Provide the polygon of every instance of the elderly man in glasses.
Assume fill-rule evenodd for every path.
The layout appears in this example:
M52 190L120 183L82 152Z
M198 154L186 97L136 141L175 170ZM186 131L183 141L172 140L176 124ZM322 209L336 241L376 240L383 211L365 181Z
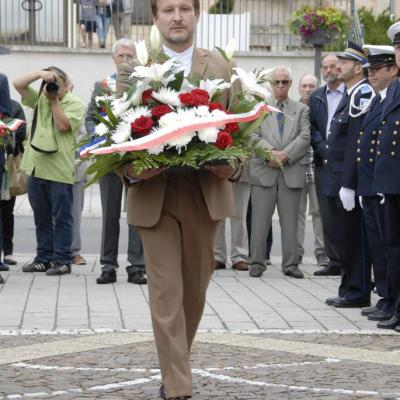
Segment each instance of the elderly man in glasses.
M289 90L292 84L291 73L286 67L280 66L273 69L271 86L273 95L267 103L280 109L282 113L274 113L265 120L258 131L254 135L259 145L271 150L275 158L267 164L262 160L257 158L253 159L250 168L251 197L253 206L250 252L250 276L259 277L266 271L265 259L266 239L275 208L277 207L281 226L282 244L282 270L285 275L297 278L303 278L303 273L298 267L299 262L297 232L301 192L305 184L305 175L307 163L307 150L310 144L310 132L308 106L289 99Z

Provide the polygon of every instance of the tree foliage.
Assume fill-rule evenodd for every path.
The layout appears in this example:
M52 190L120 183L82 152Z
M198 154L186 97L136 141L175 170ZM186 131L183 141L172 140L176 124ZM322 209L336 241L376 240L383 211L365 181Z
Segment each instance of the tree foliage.
M209 14L228 14L232 13L234 7L235 1L236 0L217 0L215 4L209 8Z
M360 21L363 26L364 32L364 42L367 44L386 45L390 45L391 42L387 35L387 30L395 21L388 8L378 15L374 15L373 11L363 7L358 10Z

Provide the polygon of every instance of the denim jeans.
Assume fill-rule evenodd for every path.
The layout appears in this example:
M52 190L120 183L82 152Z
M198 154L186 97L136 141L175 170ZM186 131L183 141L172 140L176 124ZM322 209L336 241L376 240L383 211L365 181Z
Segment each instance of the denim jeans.
M107 17L105 13L103 13L97 15L97 21L96 19L97 25L97 31L100 44L101 45L105 45L108 32L111 22L111 17Z
M72 210L73 196L72 191L73 185L69 184L56 182L35 177L29 177L28 184L28 197L33 211L36 230L37 252L34 262L46 262L53 261L62 264L67 264L71 263L71 250L73 223Z

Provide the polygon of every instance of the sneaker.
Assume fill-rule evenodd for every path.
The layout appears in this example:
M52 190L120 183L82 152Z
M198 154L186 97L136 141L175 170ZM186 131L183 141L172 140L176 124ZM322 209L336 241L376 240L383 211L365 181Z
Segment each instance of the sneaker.
M4 256L4 263L8 265L17 265L17 261L13 259L11 255L7 256Z
M36 262L34 261L33 263L23 266L22 271L25 272L31 272L29 273L36 272L45 272L49 269L51 268L51 262Z
M78 254L74 256L73 255L72 264L79 265L86 265L87 263L85 259L79 254Z
M69 264L63 264L55 263L53 266L46 271L46 275L51 276L59 275L70 274L71 272L71 265Z
M262 265L258 264L254 264L249 266L249 275L253 277L261 277L266 270L266 267Z

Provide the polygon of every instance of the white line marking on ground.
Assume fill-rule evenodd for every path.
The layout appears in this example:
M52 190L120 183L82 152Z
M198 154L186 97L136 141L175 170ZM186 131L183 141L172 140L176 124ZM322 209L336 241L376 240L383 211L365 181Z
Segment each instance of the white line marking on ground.
M12 367L17 368L51 371L76 372L123 372L146 373L155 374L160 373L160 369L136 368L129 369L125 368L114 368L98 367L94 368L88 367L59 366L53 365L34 364L22 363L11 364ZM203 368L207 371L220 371L222 370L231 371L265 369L281 369L317 365L338 363L342 360L326 358L328 359L313 362L311 361L287 363L285 364L258 364L251 366L246 365L235 367L215 367Z
M160 380L162 375L158 374L147 378L140 378L130 381L121 382L117 383L102 385L94 386L87 389L89 391L105 391L114 389L118 389L126 387L133 386L150 382L154 380Z
M227 375L218 374L214 374L202 369L194 369L193 373L202 377L232 383L239 384L243 384L255 386L273 387L280 388L286 388L293 391L309 391L317 393L323 392L347 395L361 395L384 396L390 396L392 397L400 395L400 393L383 393L375 391L354 390L350 389L342 389L338 388L334 389L303 386L269 383L270 382L255 381L239 378L231 377Z

